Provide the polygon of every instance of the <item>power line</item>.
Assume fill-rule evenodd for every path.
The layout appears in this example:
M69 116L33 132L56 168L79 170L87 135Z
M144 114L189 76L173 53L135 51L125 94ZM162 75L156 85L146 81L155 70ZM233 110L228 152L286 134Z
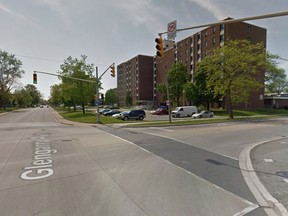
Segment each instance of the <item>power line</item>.
M279 57L280 60L288 61L288 59L283 58Z
M64 62L59 60L53 59L44 58L31 56L20 55L16 54L16 56L27 58L35 59L40 60L47 61L62 62Z
M30 56L15 54L17 56L27 58L40 60L44 61L48 61L59 62L63 63L65 60L60 60L54 59L44 58L40 57ZM106 64L94 64L94 65L106 67L106 66L110 66Z

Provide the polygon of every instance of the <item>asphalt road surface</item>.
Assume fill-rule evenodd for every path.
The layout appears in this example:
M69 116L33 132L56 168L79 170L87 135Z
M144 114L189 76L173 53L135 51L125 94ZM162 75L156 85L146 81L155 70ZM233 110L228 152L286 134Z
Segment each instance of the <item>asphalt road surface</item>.
M238 157L242 149L251 142L262 141L271 137L282 136L287 133L287 127L277 123L261 123L203 126L191 126L167 128L123 129L92 125L74 125L58 123L53 114L53 110L49 108L33 108L19 111L0 116L0 215L17 216L35 215L72 216L91 215L108 216L112 215L181 216L193 215L202 216L231 216L250 215L261 216L266 215L265 211L260 207L244 181L238 163Z

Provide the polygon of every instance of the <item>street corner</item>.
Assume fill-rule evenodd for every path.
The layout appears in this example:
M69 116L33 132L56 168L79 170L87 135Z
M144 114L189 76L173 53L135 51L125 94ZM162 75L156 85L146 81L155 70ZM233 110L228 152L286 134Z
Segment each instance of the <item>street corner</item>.
M287 158L288 150L288 138L284 137L280 137L269 141L260 143L253 144L249 146L242 151L240 155L239 162L242 172L244 178L251 191L259 203L260 206L264 206L268 207L266 211L271 211L278 215L288 215L287 211L288 205L288 191L287 187L288 181L288 162Z

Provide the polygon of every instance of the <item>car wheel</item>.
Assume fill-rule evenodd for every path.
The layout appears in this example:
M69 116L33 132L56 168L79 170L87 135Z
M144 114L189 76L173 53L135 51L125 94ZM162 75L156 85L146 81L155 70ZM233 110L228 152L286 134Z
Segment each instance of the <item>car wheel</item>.
M179 118L180 116L180 114L177 114L176 117Z
M142 115L141 117L140 115L139 120L143 121L144 117Z
M213 118L213 115L210 115L210 118Z
M126 115L124 118L124 121L128 121L129 119Z
M201 116L200 114L199 118L203 118L202 114Z

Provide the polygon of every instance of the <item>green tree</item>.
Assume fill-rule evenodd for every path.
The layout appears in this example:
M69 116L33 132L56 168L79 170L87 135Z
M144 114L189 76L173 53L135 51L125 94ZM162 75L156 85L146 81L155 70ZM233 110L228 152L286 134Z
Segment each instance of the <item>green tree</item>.
M207 84L213 91L214 95L223 95L227 100L228 109L230 118L234 118L233 111L233 105L248 101L248 98L251 92L257 90L264 85L256 79L259 72L259 68L263 68L266 64L266 53L263 43L253 44L246 40L232 40L225 42L224 46L215 49L203 60L199 63L198 67L201 66L208 74Z
M163 100L167 100L168 99L167 94L167 85L163 83L158 83L160 84L157 84L156 88L158 92L163 94Z
M20 89L15 90L13 98L16 103L18 107L28 107L32 105L33 98L32 97L29 92L29 91L25 90L27 89L22 88Z
M108 104L112 105L117 104L117 100L116 89L110 89L106 91L105 96L105 103Z
M70 55L60 67L59 73L62 78L62 88L63 94L65 101L74 104L74 111L77 104L81 104L82 108L83 114L85 114L85 104L89 103L95 94L95 90L96 86L95 76L93 76L94 66L95 65L86 63L87 56L82 55L80 59L73 59ZM95 83L72 79L70 78L76 78L83 79L89 81L95 81ZM101 83L99 80L99 89L101 89Z
M29 84L25 86L25 90L29 92L29 93L32 98L32 105L36 105L39 104L42 98L40 91L38 91L36 87L33 85Z
M180 98L181 98L183 94L184 84L188 82L190 79L190 77L187 71L187 67L184 64L180 63L175 63L172 67L168 72L167 78L168 82L169 90L169 94L171 95L171 99L176 102L176 106L179 106L180 104Z
M131 93L129 90L126 94L125 101L126 106L128 106L128 107L132 105L133 100L131 94Z
M22 62L15 57L16 56L8 53L8 52L0 50L0 106L4 107L5 110L6 105L9 100L9 94L14 85L19 78L21 78L24 73L25 72L21 69L22 65Z
M279 94L284 91L287 87L288 85L287 76L284 69L282 68L276 68L276 70L273 76L269 81L265 82L265 88L266 92L272 93L276 93Z
M49 103L51 103L53 105L61 105L59 104L64 103L63 96L62 84L55 84L50 87L50 94Z
M185 96L189 101L193 101L193 103L197 106L198 106L202 105L206 107L206 111L210 109L210 103L214 102L218 100L218 97L215 97L213 92L211 88L208 87L207 82L207 74L203 67L199 66L196 71L193 82L189 82L184 85L184 90Z

